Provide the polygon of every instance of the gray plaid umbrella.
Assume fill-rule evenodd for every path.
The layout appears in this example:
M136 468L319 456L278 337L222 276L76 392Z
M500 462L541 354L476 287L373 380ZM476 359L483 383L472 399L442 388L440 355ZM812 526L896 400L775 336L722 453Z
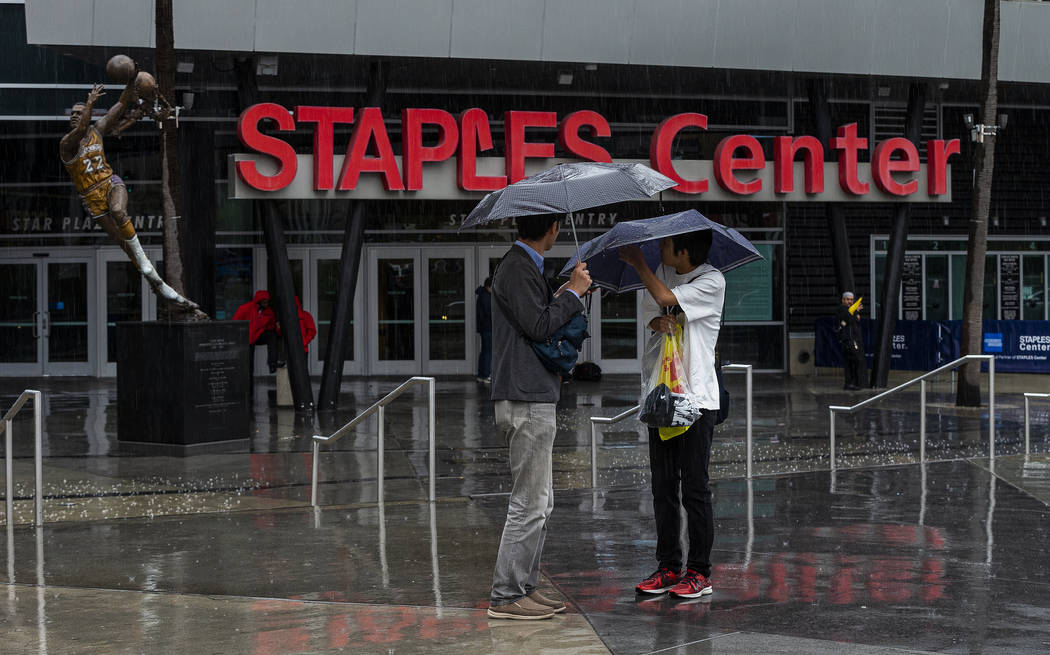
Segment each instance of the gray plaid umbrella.
M618 163L581 162L561 164L486 195L462 223L460 230L495 220L528 215L555 213L568 213L601 205L648 197L676 185L675 181L640 163Z

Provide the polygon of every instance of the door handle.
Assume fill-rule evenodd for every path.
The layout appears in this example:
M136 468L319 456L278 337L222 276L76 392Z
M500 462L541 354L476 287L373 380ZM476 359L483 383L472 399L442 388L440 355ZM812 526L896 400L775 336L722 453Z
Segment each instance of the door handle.
M40 326L40 312L34 312L33 317L33 335L34 339L39 338L40 334L39 328Z
M42 312L43 323L42 328L42 333L44 337L49 337L49 320L50 316L49 312Z

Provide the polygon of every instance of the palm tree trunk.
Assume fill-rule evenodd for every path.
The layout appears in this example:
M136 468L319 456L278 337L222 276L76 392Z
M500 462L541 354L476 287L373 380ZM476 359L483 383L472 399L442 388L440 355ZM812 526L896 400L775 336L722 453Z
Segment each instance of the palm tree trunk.
M969 225L963 313L961 351L963 355L981 354L982 345L983 294L988 225L994 165L995 134L974 142L974 166L976 174L972 214ZM997 125L997 85L1000 26L1000 0L984 0L984 7L981 110L977 122L985 126ZM980 366L976 363L969 363L961 369L957 390L956 405L975 406L980 405Z
M176 200L179 196L179 181L177 132L174 118L164 120L159 126L161 130L161 182L163 225L163 253L165 281L179 293L185 295L186 284L180 244L180 219ZM155 0L156 58L156 76L158 91L164 98L174 98L174 45L172 0ZM171 318L185 318L177 315L186 311L173 305L158 311L168 311Z

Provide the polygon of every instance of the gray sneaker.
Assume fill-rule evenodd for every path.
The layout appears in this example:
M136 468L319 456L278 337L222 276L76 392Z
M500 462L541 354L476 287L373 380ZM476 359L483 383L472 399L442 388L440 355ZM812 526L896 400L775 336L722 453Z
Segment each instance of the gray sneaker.
M535 590L526 597L539 605L550 608L555 613L560 613L565 611L566 607L565 603L561 601L549 598L543 595L537 590Z
M552 618L554 614L554 609L535 602L526 597L511 603L502 605L490 605L487 611L487 616L491 618L522 620L539 620Z

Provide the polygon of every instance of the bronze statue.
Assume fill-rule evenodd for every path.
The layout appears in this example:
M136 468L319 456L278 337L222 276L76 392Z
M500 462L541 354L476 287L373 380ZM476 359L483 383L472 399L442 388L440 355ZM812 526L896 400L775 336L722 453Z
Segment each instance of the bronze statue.
M128 191L121 178L115 174L106 160L103 144L103 137L118 135L146 114L161 121L169 116L172 108L156 91L155 81L148 73L140 72L135 74L133 62L131 72L126 77L126 85L118 101L92 125L91 118L93 106L104 93L103 84L95 84L85 103L77 103L71 108L70 121L71 131L60 141L60 156L80 195L85 209L122 248L147 280L156 295L189 311L197 319L207 318L197 305L177 292L160 277L142 248L127 212Z

